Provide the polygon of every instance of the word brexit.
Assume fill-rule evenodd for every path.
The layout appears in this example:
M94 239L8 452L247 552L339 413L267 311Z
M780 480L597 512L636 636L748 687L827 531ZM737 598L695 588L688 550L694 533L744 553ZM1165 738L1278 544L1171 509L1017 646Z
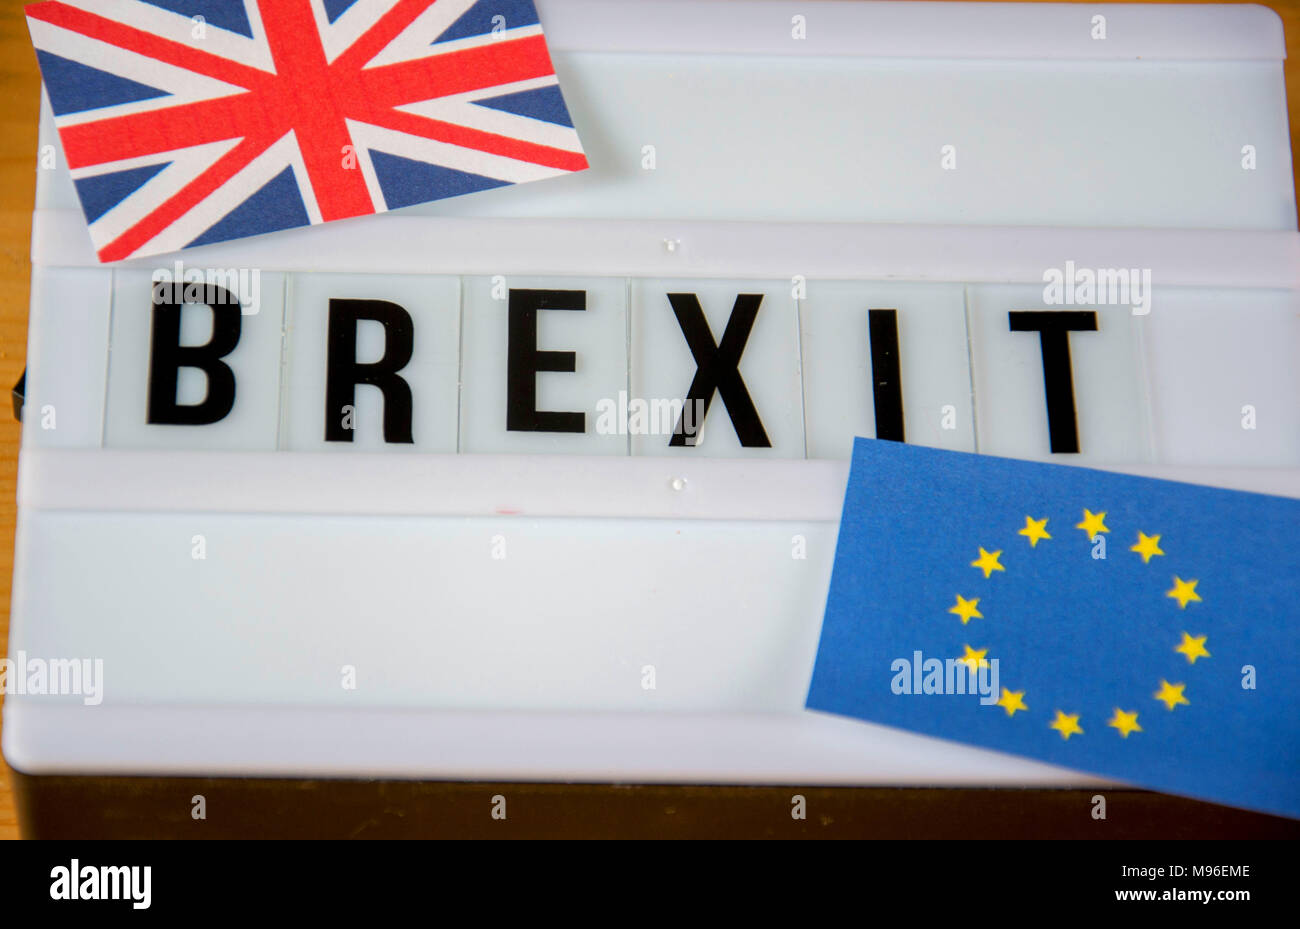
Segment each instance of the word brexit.
M962 416L974 417L970 371L929 356L936 330L965 366L966 318L944 312L846 302L833 309L798 305L774 287L735 290L704 281L689 289L638 281L630 304L618 304L619 287L564 288L508 287L492 298L465 290L428 298L327 282L343 275L321 275L291 288L285 310L248 313L248 301L210 277L180 286L154 278L148 303L116 299L112 357L147 349L138 405L108 417L107 440L166 428L232 429L254 416L240 405L287 407L256 414L269 420L282 448L363 446L444 451L545 451L626 454L771 454L777 457L840 457L855 435L934 444L926 430L954 429ZM1042 392L1032 428L1044 434L1050 453L1081 451L1071 338L1100 330L1097 310L1009 309L1000 330L1033 355L1033 370L1017 367L1018 393ZM121 407L132 388L110 371L109 407ZM952 395L935 401L925 379L944 377ZM922 437L911 435L920 417Z

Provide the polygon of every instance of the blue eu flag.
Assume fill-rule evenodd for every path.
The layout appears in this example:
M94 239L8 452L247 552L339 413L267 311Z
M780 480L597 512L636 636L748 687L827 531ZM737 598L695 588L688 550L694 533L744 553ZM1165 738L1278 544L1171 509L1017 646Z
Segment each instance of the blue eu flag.
M1076 468L857 439L808 707L1026 756L1150 788L1300 818L1300 501Z

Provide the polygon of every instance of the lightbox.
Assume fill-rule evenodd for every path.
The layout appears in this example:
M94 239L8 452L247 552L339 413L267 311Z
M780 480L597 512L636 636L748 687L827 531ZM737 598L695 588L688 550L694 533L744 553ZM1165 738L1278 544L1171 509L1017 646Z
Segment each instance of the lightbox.
M40 173L32 242L33 279L9 656L103 659L102 699L11 693L5 701L4 756L23 775L106 774L888 785L1078 786L1099 783L1075 772L802 710L820 627L852 439L859 434L972 452L1075 463L1223 486L1300 496L1300 260L1278 18L1262 7L537 0L555 66L593 168L572 176L147 260L98 265L45 106L40 141L56 165Z

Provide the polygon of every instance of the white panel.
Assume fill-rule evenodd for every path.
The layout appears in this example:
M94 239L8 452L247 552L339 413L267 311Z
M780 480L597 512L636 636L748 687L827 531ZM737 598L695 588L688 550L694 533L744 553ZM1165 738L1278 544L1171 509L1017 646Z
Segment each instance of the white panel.
M635 782L816 784L1069 786L1104 785L1100 779L1026 759L845 718L810 712L765 714L450 711L244 706L80 706L9 696L4 705L4 756L11 766L29 774L102 773L217 776L378 777Z
M809 281L806 299L799 302L808 457L850 459L854 436L876 437L871 346L868 336L869 309L894 309L896 317L905 438L908 443L974 451L974 429L963 288L958 286Z
M217 456L202 451L104 450L89 456L76 449L24 448L20 454L19 507L94 512L182 512L344 515L588 517L741 520L838 521L850 462L838 460L703 458L687 462L679 458L594 456L446 455L410 454L385 458L378 466L372 453L311 453L227 452ZM1130 463L1098 466L1115 472L1300 498L1300 468L1194 467Z
M112 271L95 269L47 269L36 267L32 279L32 312L30 317L23 417L23 441L25 445L94 448L101 445L108 362L110 314L112 298Z
M15 610L29 621L15 627L14 646L34 655L103 657L106 705L157 700L381 707L399 705L453 708L794 711L801 708L814 657L835 539L834 522L733 522L657 520L271 516L37 512L26 524L21 555L32 572L15 596ZM341 687L341 667L357 668L357 689ZM655 665L656 687L642 688L643 667ZM194 559L193 536L205 537L205 559Z
M518 189L500 189L411 208L416 216L530 216L1066 226L1296 229L1296 214L1281 62L1166 62L956 61L677 54L640 55L560 52L553 59L592 169ZM1255 170L1243 170L1241 148L1249 143L1258 152ZM955 147L956 168L946 170L940 161L947 145ZM643 170L644 146L655 146L655 169ZM1123 144L1099 144L1108 132Z
M1143 322L1152 381L1151 403L1158 462L1183 465L1226 465L1300 468L1300 291L1202 290L1171 288L1155 291L1151 313Z
M148 399L153 318L153 286L149 271L118 271L114 273L111 353L109 359L108 395L104 444L108 447L192 448L207 449L270 450L276 447L279 396L284 274L261 273L258 312L241 314L239 342L222 360L235 376L235 399L232 411L217 423L202 425L149 424ZM186 346L203 345L213 336L213 311L199 304L185 304L182 309L180 343ZM177 376L177 403L185 405L201 404L208 392L207 375L198 368L182 367Z
M531 278L510 276L465 278L461 414L461 452L602 454L627 455L629 447L627 435L618 429L617 417L601 417L607 403L616 407L628 388L627 339L627 284L622 278ZM537 411L583 413L584 433L507 430L507 389L509 289L576 290L585 293L585 310L547 309L536 311L538 352L573 352L574 372L541 371L534 375ZM581 306L577 297L563 305Z
M331 451L363 450L449 452L456 451L460 312L459 283L456 278L404 275L299 274L290 276L286 336L287 373L281 420L281 448L294 450ZM385 412L383 394L376 385L357 385L350 420L352 441L326 441L325 416L337 414L342 425L347 411L326 411L328 328L331 300L373 300L395 304L410 315L412 326L411 360L397 373L408 386L411 394L411 443L385 442L383 425ZM361 364L378 363L386 354L386 330L381 322L363 319L356 323L356 361Z
M1068 464L1137 463L1151 461L1144 366L1140 343L1139 319L1128 306L1045 306L1043 287L970 287L968 292L978 445L980 453L1031 459L1048 459ZM1010 311L1095 312L1097 330L1070 332L1068 337L1079 453L1068 454L1051 452L1042 346L1039 332L1010 330Z
M818 57L809 49L804 56L554 51L553 60L592 168L579 174L412 207L404 215L924 223L1294 230L1296 221L1282 61L995 61ZM79 208L60 149L56 170L42 172L37 204L41 210ZM384 227L383 217L360 217L349 223L357 241ZM308 253L319 239L307 229L276 234ZM738 22L772 4L731 3L727 19ZM702 31L690 14L678 14L687 45L696 43ZM1241 148L1255 146L1256 168L1243 171ZM940 166L945 144L956 147L956 169ZM655 168L642 169L646 145L655 146ZM1123 144L1098 144L1107 130ZM47 128L42 144L56 144ZM994 34L987 21L979 35Z
M269 267L291 271L473 275L538 274L575 276L690 277L722 279L771 277L774 268L796 269L810 279L990 283L1040 283L1043 270L1071 254L1080 265L1095 268L1130 266L1152 269L1153 279L1166 286L1300 288L1300 233L1283 231L1084 229L1061 227L880 225L841 223L781 223L656 220L434 217L411 215L404 210L386 213L376 225L359 219L292 230L243 242L232 240L194 250L208 265ZM55 266L94 266L94 254L75 245L86 224L79 211L38 211L33 222L33 263ZM142 259L123 263L122 267L149 267ZM671 252L665 242L681 243Z
M634 280L631 286L631 397L648 402L685 400L697 370L694 357L668 297L670 293L695 294L711 332L712 342L721 345L739 295L761 295L759 307L739 362L739 371L770 446L743 447L721 393L715 391L693 447L669 445L677 423L657 423L662 433L632 436L632 454L696 457L746 457L805 458L797 311L789 282L752 281Z
M80 214L81 207L54 124L53 112L43 83L41 92L38 140L36 202L37 211L59 209L74 209ZM83 214L77 245L91 248L90 235Z
M771 2L745 3L740 0L656 0L652 3L612 4L605 0L536 0L552 52L591 49L638 53L673 51L706 54L754 53L796 57L855 56L902 58L1117 60L1280 60L1286 57L1282 23L1276 12L1259 5L1213 5L1097 4L1085 14L1070 4L947 3L904 0L847 3L840 0L799 0L797 8L808 27L796 38L789 8ZM1093 39L1091 17L1093 12L1104 12L1110 29L1104 42Z

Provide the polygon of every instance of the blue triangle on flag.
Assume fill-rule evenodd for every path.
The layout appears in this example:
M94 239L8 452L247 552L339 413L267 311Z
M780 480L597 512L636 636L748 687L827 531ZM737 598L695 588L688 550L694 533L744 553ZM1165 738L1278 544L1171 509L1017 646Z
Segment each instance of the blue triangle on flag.
M237 0L143 0L148 4L191 18L203 15L204 23L253 38L252 28L243 4Z
M573 123L558 85L552 85L474 101L475 104L572 128Z
M371 150L369 154L381 189L389 210L406 206L508 185L510 182Z
M126 170L97 175L75 180L76 189L88 221L92 223L125 199L171 163L167 162Z
M329 22L333 23L350 7L357 1L355 0L324 0L324 8Z
M197 238L185 247L190 247L303 226L310 223L292 167L287 168Z
M43 51L37 50L38 61L54 114L58 116L159 97L170 96L169 92L156 88Z
M478 0L447 29L437 37L434 44L491 33L498 23L493 20L501 16L499 22L503 30L538 24L539 19L532 0Z

